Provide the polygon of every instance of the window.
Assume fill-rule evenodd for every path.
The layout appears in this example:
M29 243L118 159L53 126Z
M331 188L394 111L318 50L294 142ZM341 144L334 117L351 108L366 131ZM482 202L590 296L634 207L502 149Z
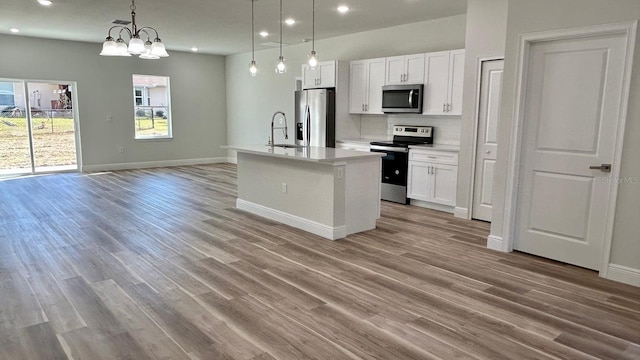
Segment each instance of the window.
M135 139L166 139L172 137L170 103L169 77L145 75L132 75L133 85L134 115L135 123Z
M15 106L13 83L9 82L0 82L0 109L11 107Z

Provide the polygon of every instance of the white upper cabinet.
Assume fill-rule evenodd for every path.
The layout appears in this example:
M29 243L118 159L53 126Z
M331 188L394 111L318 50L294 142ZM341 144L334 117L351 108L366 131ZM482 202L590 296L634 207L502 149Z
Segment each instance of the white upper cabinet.
M426 54L425 61L424 81L425 85L425 94L423 106L423 114L430 115L461 115L462 111L462 99L464 71L465 49L460 50L446 51Z
M372 59L353 61L350 64L350 85L349 112L355 114L382 114L382 87L384 83L385 69L385 58L379 58L377 59Z
M413 55L409 55L390 57L386 58L385 83L387 85L412 84L421 84L424 82L425 60L425 54L415 54Z
M336 61L326 61L324 62L320 62L316 68L312 69L306 64L302 65L303 85L303 89L326 88L336 87Z

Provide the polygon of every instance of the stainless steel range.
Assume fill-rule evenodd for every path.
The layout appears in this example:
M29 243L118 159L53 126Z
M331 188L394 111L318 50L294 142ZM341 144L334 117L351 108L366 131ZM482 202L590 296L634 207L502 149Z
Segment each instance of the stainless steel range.
M432 144L434 131L433 127L427 126L415 126L395 125L393 132L393 141L373 142L370 143L370 151L385 153L386 155L382 158L381 199L404 204L408 204L407 193L407 181L409 146L421 144Z

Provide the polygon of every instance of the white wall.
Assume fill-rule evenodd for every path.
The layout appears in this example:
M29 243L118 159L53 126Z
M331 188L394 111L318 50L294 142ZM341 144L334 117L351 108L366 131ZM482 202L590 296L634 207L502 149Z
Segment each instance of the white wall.
M514 109L517 77L516 68L516 60L519 49L518 35L533 32L636 20L640 18L640 0L509 0L505 68L503 80L503 97L498 138L499 143L494 192L494 208L491 234L502 238L505 193L510 135L514 121ZM610 263L619 265L640 271L640 184L636 183L620 184ZM640 89L640 35L637 38L630 98L622 161L621 176L633 178L640 176L640 163L637 158L640 153Z
M259 69L258 77L252 78L249 74L248 67L251 60L251 53L246 53L227 56L227 89L228 131L227 140L229 144L257 144L266 143L269 133L271 114L280 109L287 114L290 126L293 121L295 78L301 76L301 65L307 60L307 56L311 49L311 43L302 43L288 46L283 49L283 55L287 59L288 71L285 75L277 75L274 71L279 49L262 50L256 53L256 59ZM375 30L323 40L316 41L316 48L321 60L340 60L345 61L435 51L464 48L466 15L452 17ZM276 142L283 140L276 136ZM347 92L338 96L348 96ZM336 134L337 138L341 138L341 134Z
M480 59L487 58L504 57L506 36L508 0L468 0L467 15L465 66L461 129L461 140L460 144L457 195L456 214L460 216L470 216L470 209L471 186L473 177L474 149L474 143L476 135L475 126L476 121L475 114L478 102L478 70Z
M73 108L78 111L80 125L82 152L82 162L85 169L121 168L131 166L167 162L179 163L202 159L226 158L226 152L218 148L225 143L226 127L225 57L218 56L171 52L169 58L157 60L143 60L135 57L127 58L102 57L98 55L101 45L97 44L23 37L23 36L0 35L3 52L0 58L0 78L76 81L78 101ZM174 139L167 141L135 141L134 136L132 74L170 76ZM124 146L125 152L119 153L119 146ZM107 116L113 116L113 121L107 121Z

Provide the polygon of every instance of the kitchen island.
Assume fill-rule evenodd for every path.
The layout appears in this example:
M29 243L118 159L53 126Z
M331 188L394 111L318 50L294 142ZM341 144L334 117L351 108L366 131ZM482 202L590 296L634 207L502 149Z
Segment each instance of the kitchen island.
M320 147L310 147L290 148L255 145L229 145L222 148L237 151L238 197L236 205L239 209L304 230L331 240L339 239L351 234L376 228L376 220L380 215L381 154Z

